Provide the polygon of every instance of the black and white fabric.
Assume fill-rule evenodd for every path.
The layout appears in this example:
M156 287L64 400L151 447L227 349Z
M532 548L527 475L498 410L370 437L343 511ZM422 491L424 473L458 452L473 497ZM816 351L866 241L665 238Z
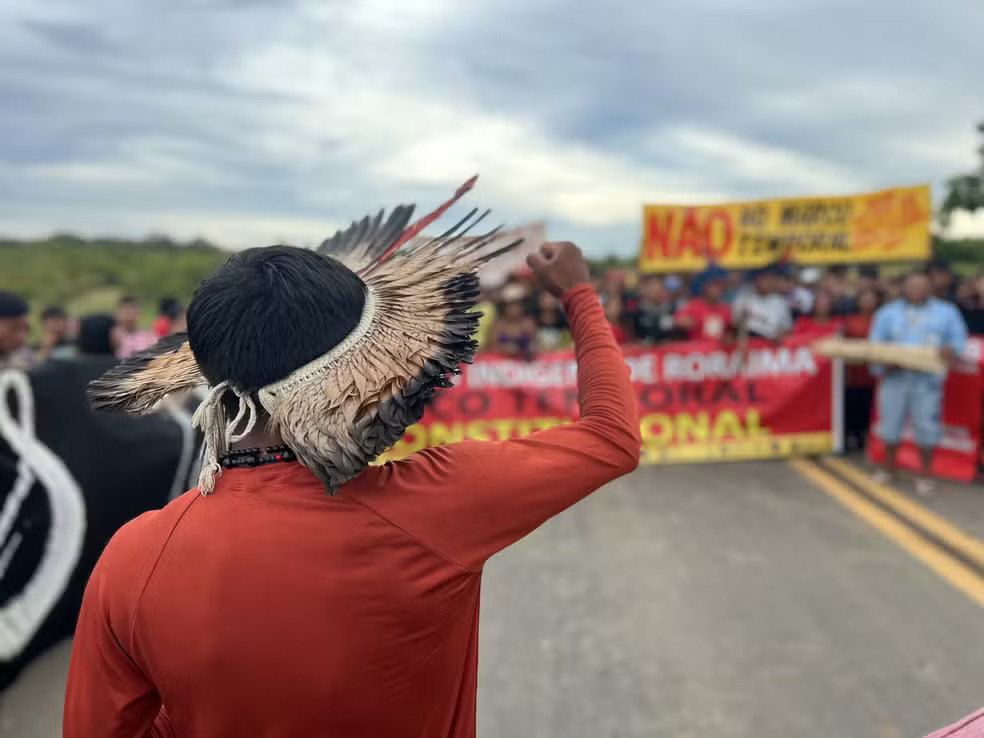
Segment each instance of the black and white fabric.
M775 340L789 332L793 326L792 312L785 298L777 293L761 294L749 287L739 294L733 306L733 318L736 325L744 325L750 336Z
M191 414L200 398L172 398L155 413L142 417L97 414L88 409L86 385L116 363L112 357L83 357L50 362L29 373L16 370L0 370L0 691L35 657L73 632L84 589L94 564L111 536L124 524L147 510L157 509L193 485L202 437L191 428Z

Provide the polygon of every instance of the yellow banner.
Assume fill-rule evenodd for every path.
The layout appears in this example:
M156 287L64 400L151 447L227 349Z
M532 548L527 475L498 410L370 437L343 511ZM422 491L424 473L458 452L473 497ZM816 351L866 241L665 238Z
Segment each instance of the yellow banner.
M645 464L674 463L701 463L727 461L736 461L818 455L832 452L835 448L834 435L830 432L796 433L778 435L766 435L742 439L735 439L706 443L692 443L670 446L664 446L644 439L641 457L641 462Z
M648 415L641 419L642 448L640 461L644 464L689 463L753 460L830 453L835 449L834 434L828 431L774 434L767 428L760 427L757 412L753 411L741 416L734 411L724 411L720 417L728 421L700 430L700 419L689 415ZM543 417L448 423L417 424L409 427L403 439L374 461L373 465L399 460L423 449L466 440L489 441L523 437L534 431L554 427L572 422L567 418Z
M790 261L800 264L842 264L846 263L926 260L930 254L929 224L931 212L930 186L922 185L851 196L789 198L704 206L645 205L643 209L643 234L640 257L640 270L649 272L694 271L703 269L710 259L722 267L744 269L765 265L787 254Z

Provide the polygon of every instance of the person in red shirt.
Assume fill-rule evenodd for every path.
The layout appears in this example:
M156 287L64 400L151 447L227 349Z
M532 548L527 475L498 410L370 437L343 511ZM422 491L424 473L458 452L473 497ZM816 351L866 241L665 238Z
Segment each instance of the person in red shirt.
M88 583L73 646L64 713L65 738L129 738L133 736L471 738L475 733L480 588L485 561L593 491L637 466L641 444L637 404L626 367L578 249L573 244L547 244L528 259L541 284L561 299L576 346L580 418L571 424L500 442L466 442L425 450L396 463L368 465L420 418L429 399L475 351L477 270L495 241L451 234L392 253L437 215L407 227L411 210L402 206L386 221L368 219L324 243L318 252L288 247L253 249L237 254L199 287L187 311L188 336L166 338L154 349L125 362L90 388L96 408L141 411L169 392L207 382L211 388L195 419L205 433L206 453L198 488L124 526L108 544Z
M175 332L174 325L183 312L180 305L176 299L171 297L166 297L161 300L157 317L154 322L154 332L158 338L162 338Z
M876 380L867 364L846 364L845 369L845 393L844 398L845 420L845 441L849 448L862 449L866 444L871 422L871 416L876 385ZM856 298L857 312L846 317L843 323L843 335L847 338L867 340L870 333L875 314L880 306L880 293L875 288L865 288L859 292Z
M830 292L822 289L816 294L811 314L799 317L794 324L794 334L811 334L824 335L834 333L839 333L842 329L843 320L834 314L834 300Z
M719 341L724 338L731 324L732 318L731 308L723 299L729 273L722 268L712 265L695 277L691 292L698 296L691 300L676 315L675 322L677 327L687 331L689 340L708 340Z
M619 345L623 345L629 343L630 338L629 334L624 325L623 300L621 294L609 294L603 301L605 315L610 325L613 336Z

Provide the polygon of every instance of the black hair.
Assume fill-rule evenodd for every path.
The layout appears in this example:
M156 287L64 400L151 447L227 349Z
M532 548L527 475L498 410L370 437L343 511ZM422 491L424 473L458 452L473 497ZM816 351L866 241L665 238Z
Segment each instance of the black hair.
M181 307L177 299L173 297L165 297L160 300L158 314L172 320L176 319L180 315Z
M63 307L56 305L52 305L45 307L41 314L41 320L43 321L55 318L67 318L67 313Z
M139 301L137 297L133 295L127 295L121 297L118 304L121 306L128 305L136 305Z
M10 292L0 291L0 319L5 318L19 318L25 316L29 313L29 307L27 302L18 295Z
M112 336L112 331L115 324L114 316L103 314L94 314L82 318L79 322L78 333L76 341L77 348L81 354L92 355L114 355Z
M187 310L189 342L202 373L211 385L227 380L242 391L253 392L288 375L294 370L324 354L350 334L362 317L367 288L357 275L335 259L322 256L311 250L287 246L270 246L250 249L233 256L213 274L204 280L196 291Z
M866 294L870 293L874 295L876 299L876 307L881 304L884 299L884 294L883 290L876 286L867 286L860 289L855 296L855 304L859 304L862 297Z
M835 297L827 290L821 289L816 292L810 314L816 316L817 314L817 301L821 299L821 297L827 300L829 306L828 313L832 316L837 314L837 307Z

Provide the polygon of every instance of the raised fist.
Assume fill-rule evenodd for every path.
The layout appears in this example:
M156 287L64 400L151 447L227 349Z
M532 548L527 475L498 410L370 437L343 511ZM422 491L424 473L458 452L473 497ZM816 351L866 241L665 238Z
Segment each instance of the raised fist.
M542 286L557 297L561 297L564 293L577 286L589 283L590 279L588 267L579 248L575 244L568 242L546 242L540 250L529 255L527 261Z

